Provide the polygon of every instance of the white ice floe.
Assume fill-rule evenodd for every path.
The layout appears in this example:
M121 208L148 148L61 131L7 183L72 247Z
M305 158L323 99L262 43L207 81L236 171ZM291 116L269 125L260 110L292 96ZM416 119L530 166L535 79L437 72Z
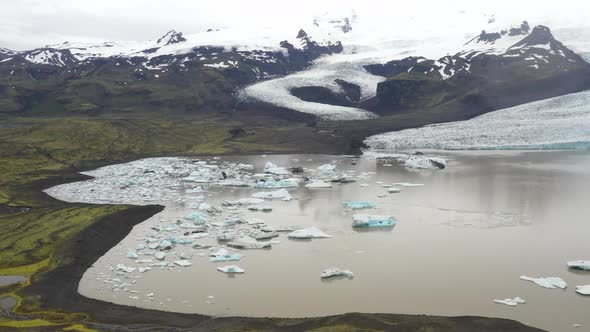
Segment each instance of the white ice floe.
M519 304L525 304L526 302L525 300L519 297L518 297L511 299L512 298L508 298L503 300L497 299L494 300L495 303L502 304L510 306L516 306Z
M174 265L175 264L182 267L187 267L192 265L192 263L186 260L176 260L178 261L174 261Z
M325 173L330 173L335 171L336 167L335 165L331 164L325 164L320 166L316 169L320 172Z
M332 236L325 233L318 228L314 227L311 227L307 228L296 230L288 234L288 238L301 239L322 238L331 238Z
M240 249L257 249L270 248L272 243L268 242L260 242L255 239L251 237L242 237L237 239L236 239L227 243L227 246Z
M252 196L253 198L266 199L281 199L287 201L291 200L291 196L287 190L283 188L276 191L271 191L254 193Z
M314 189L321 188L332 188L332 184L321 180L317 180L319 181L314 181L306 185L305 186L305 187Z
M568 286L566 282L562 279L558 277L533 278L531 277L525 276L521 276L520 279L522 280L534 282L536 284L542 287L550 289L559 288L564 289Z
M571 261L567 262L568 267L572 269L585 270L590 271L590 261L586 260L577 260L575 261Z
M280 167L271 162L268 162L265 164L264 171L266 173L278 175L286 175L291 173L285 168L283 167Z
M590 104L590 90L525 104L514 107L488 113L469 120L439 124L376 135L368 138L365 142L369 147L371 151L391 151L422 148L439 149L565 149L590 148L590 108L586 105Z
M320 278L325 279L323 278L339 277L343 277L354 278L355 276L353 272L349 270L345 270L334 267L325 270L320 274Z
M241 274L245 272L245 270L235 265L229 265L227 266L217 267L217 270L224 273L229 274Z
M590 295L590 285L584 285L580 286L576 286L576 292L582 295Z

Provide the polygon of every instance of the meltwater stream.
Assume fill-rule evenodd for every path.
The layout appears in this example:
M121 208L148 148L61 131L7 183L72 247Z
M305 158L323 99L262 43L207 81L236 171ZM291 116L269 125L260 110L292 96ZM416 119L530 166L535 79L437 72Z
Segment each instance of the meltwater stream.
M90 172L97 179L50 188L47 192L61 200L103 203L165 204L165 210L135 227L125 239L97 261L84 275L78 290L85 296L115 303L169 311L218 315L274 316L291 317L328 315L354 311L446 315L475 315L509 318L552 331L566 331L578 323L583 328L590 328L590 298L575 293L575 286L590 284L590 272L576 272L565 267L568 260L590 259L590 204L590 153L584 151L521 152L435 152L451 160L445 170L417 170L368 158L354 159L345 156L309 155L252 156L205 158L157 158L110 166ZM271 250L228 250L243 255L239 261L215 263L209 261L209 254L225 246L213 237L220 232L211 226L209 237L197 238L190 244L178 244L167 252L164 263L154 258L151 239L180 238L191 230L179 227L202 201L221 210L212 214L207 222L223 228L235 213L246 223L238 225L243 231L262 221L269 227L280 228L284 226L317 227L333 238L292 241L284 232L273 240ZM185 181L181 178L204 179L196 177L193 170L231 164L241 169L241 179L255 180L269 160L280 167L302 166L306 169L302 176L321 177L316 168L329 163L355 182L333 184L332 188L310 189L303 183L288 190L293 199L267 201L273 212L250 211L245 207L223 206L223 201L233 202L264 190L250 187L233 187ZM373 229L352 229L353 213L393 215L397 221L395 228ZM570 285L567 289L546 289L519 279L521 275L536 277L561 277ZM354 271L355 279L320 279L320 273L331 266ZM375 209L352 212L343 206L342 201L369 201L376 205ZM512 307L493 303L494 299L514 298L520 296L528 303ZM229 276L218 271L217 267L234 264L244 269L244 274ZM416 187L401 187L401 193L388 193L386 186L402 182L424 184ZM193 265L184 268L172 262L186 260ZM212 249L193 249L194 244L213 245ZM130 251L139 254L135 259L126 257ZM231 178L237 170L225 175Z

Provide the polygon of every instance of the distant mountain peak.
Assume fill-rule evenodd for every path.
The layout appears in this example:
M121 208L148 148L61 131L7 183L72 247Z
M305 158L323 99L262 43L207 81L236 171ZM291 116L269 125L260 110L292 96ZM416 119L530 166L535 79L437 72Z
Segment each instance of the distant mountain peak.
M551 42L555 40L549 28L545 26L539 25L534 28L529 35L514 45L512 47L524 47L536 45L547 45L551 43Z
M178 32L174 30L171 30L157 40L157 44L160 45L164 46L172 44L174 44L186 41L184 37L182 32Z
M300 39L303 38L304 38L308 36L306 32L302 29L300 29L298 33L296 38Z

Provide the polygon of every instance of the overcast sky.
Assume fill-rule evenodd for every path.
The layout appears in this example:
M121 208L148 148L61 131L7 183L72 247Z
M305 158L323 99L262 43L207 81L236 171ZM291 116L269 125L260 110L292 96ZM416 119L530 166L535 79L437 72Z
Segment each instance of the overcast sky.
M71 40L147 40L156 38L172 28L187 33L199 32L211 27L240 27L273 26L285 24L295 24L299 21L308 21L315 15L326 11L345 12L355 9L362 20L384 23L411 17L419 24L431 24L434 31L438 22L449 21L452 17L442 13L462 13L466 15L487 12L516 19L530 19L542 17L561 20L565 24L586 24L590 15L590 1L564 0L560 1L528 0L495 0L491 1L459 0L436 1L426 0L413 1L375 0L352 1L348 0L302 0L294 1L260 0L241 1L233 0L216 1L210 0L171 1L155 0L0 0L0 46L20 50Z

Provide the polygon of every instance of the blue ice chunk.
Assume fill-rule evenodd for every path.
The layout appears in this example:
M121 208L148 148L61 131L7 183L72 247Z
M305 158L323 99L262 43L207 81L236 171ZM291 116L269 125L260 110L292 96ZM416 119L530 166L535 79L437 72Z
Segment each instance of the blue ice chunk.
M191 244L193 241L193 239L185 238L168 238L167 240L174 244Z
M210 262L219 262L234 261L238 261L241 259L241 255L239 254L228 254L209 258Z
M355 214L353 217L353 222L352 227L392 227L396 225L396 221L393 217L389 216L379 215Z
M206 214L199 212L194 212L184 217L185 220L189 220L193 222L198 225L202 225L203 224L208 220L208 216Z
M128 251L127 256L127 258L136 259L139 257L137 253L138 252L132 251Z
M367 201L347 201L343 202L343 205L354 210L361 209L366 209L375 208L376 206L375 204Z

